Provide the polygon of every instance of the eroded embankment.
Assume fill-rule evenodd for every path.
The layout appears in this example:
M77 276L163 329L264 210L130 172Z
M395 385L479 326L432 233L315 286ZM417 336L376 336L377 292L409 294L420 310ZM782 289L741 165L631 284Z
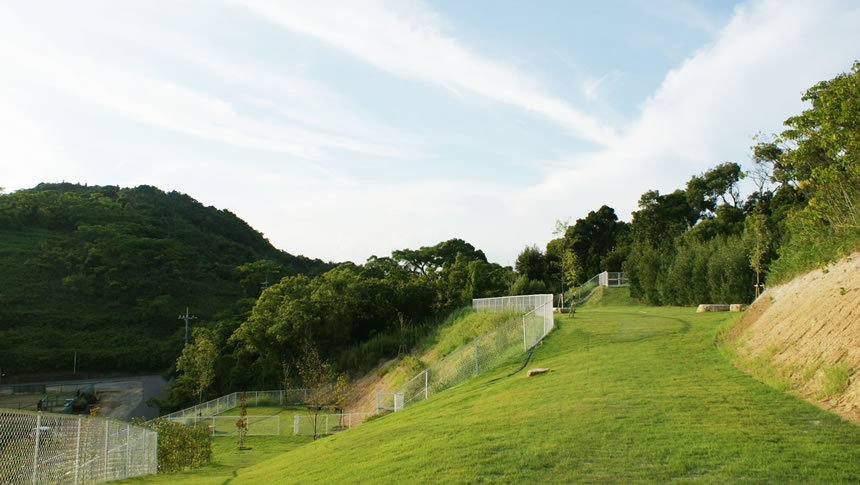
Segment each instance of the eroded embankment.
M785 284L768 289L741 317L727 336L726 346L733 353L735 365L757 378L783 390L795 393L823 408L836 413L856 423L860 423L860 251L823 270L814 270Z

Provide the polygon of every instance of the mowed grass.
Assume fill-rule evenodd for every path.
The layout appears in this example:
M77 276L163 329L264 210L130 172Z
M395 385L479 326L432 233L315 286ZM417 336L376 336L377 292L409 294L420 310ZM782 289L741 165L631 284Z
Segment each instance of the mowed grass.
M217 460L227 474L209 468L197 473L168 476L172 483L198 483L255 483L515 483L624 482L681 480L717 483L845 483L860 482L860 428L794 397L765 386L732 367L714 345L715 334L732 324L738 314L718 313L696 314L693 308L655 308L631 305L623 293L609 294L613 304L577 310L576 316L557 316L557 328L536 350L528 368L547 367L551 372L527 378L524 371L510 378L503 377L521 365L521 356L496 369L410 407L318 441L290 441L285 453L272 447L258 456L266 460L247 465L227 454Z
M250 421L255 416L267 416L276 415L280 416L281 436L250 436L245 438L244 449L239 450L237 436L213 436L213 456L212 463L200 469L171 474L161 474L144 476L121 481L114 483L157 484L180 483L189 485L225 483L235 477L238 470L250 467L265 460L279 456L289 451L312 442L312 437L292 436L293 419L296 414L305 414L304 408L297 407L285 408L278 406L247 407L247 412ZM226 416L238 416L240 411L238 407L221 413Z
M529 378L523 373L497 381L520 363L515 361L399 412L299 448L239 472L232 483L540 483L692 480L710 482L860 482L860 428L805 402L759 383L729 365L713 344L717 331L731 324L737 314L696 314L694 309L608 306L578 311L574 318L558 317L558 327L535 352L529 367L549 367L551 372Z

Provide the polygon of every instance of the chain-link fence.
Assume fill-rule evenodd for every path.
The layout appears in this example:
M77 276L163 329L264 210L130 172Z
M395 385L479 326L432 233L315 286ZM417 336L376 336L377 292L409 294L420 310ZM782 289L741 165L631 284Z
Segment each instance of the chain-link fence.
M320 414L315 416L311 414L295 415L294 418L293 435L314 436L314 422L316 419L316 435L323 435L332 434L338 431L348 429L362 423L371 413L342 413L338 414Z
M377 395L377 412L392 409L396 411L414 402L420 401L442 390L455 385L496 366L502 362L530 348L539 342L554 326L553 319L552 294L480 299L473 300L473 308L478 311L485 310L497 311L512 310L526 312L521 316L508 322L466 344L432 365L407 382L394 393L381 393Z
M100 418L0 410L0 484L6 485L27 484L94 484L157 472L157 432L122 422Z
M246 405L252 407L282 405L298 405L306 403L311 391L306 389L292 389L288 390L260 391L245 391ZM162 416L169 419L182 418L214 416L240 406L240 392L236 392L175 412Z
M243 420L248 436L280 436L280 415L247 415L243 417L238 415L232 416L219 415L217 416L195 416L167 418L168 420L185 425L206 425L213 436L238 436L238 421Z
M624 272L603 272L596 275L578 287L573 290L575 297L576 303L581 303L587 300L597 287L617 287L628 286L629 282Z

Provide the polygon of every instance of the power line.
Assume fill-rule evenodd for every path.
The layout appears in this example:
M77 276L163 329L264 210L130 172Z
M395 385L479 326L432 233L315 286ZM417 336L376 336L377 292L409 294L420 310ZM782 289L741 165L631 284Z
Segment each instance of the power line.
M186 311L185 315L181 315L177 318L185 321L185 344L188 345L189 327L189 320L198 318L194 315L190 315L189 311L189 307L186 307Z

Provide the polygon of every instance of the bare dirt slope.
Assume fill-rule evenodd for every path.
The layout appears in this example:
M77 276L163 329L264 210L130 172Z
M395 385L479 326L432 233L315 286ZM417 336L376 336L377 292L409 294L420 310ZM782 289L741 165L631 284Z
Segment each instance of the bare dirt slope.
M737 365L755 376L764 367L771 376L776 376L782 386L823 408L836 413L856 423L860 423L860 251L823 270L814 270L783 285L770 288L743 314L727 337L737 350Z
M395 359L382 363L354 383L352 390L346 398L344 407L347 412L365 412L376 413L376 392L387 392L390 382L393 377L393 373L388 373L383 376L384 369L394 363L398 359Z

